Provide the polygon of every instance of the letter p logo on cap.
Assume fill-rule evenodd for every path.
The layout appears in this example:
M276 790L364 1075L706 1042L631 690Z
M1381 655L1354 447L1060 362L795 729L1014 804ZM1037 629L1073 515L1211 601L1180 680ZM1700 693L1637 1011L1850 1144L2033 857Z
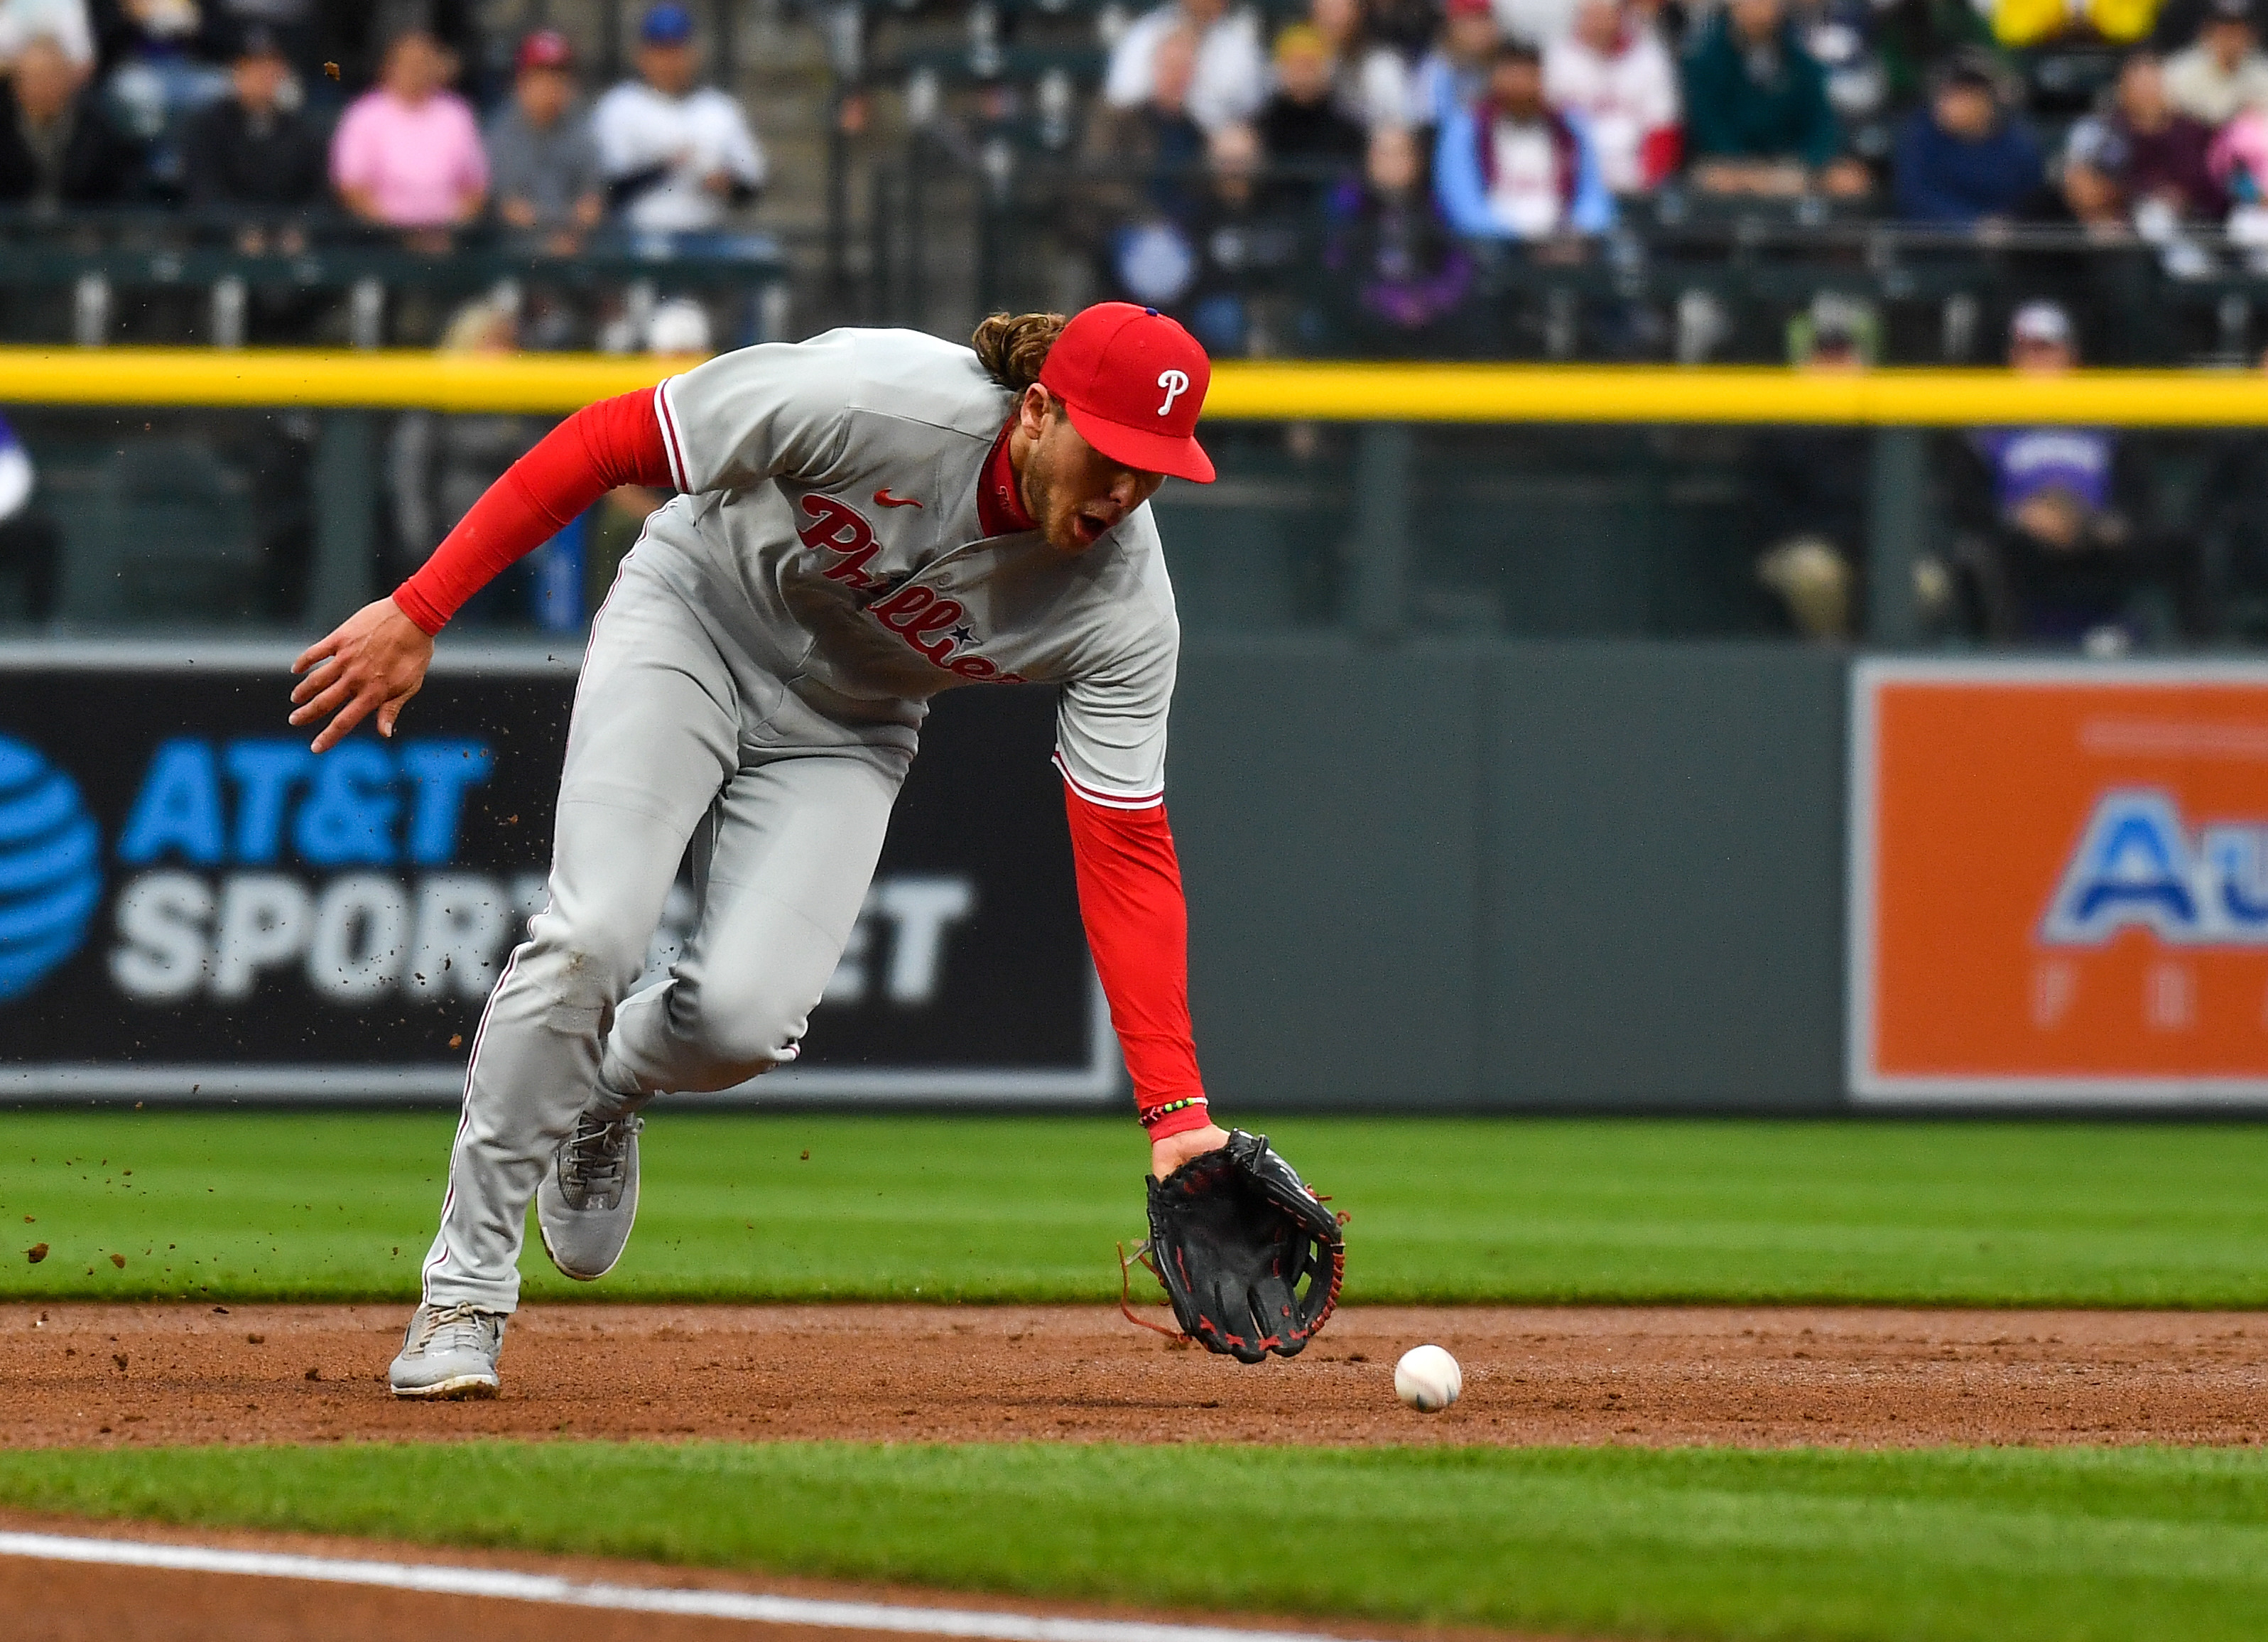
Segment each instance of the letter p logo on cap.
M1072 318L1055 342L1039 374L1039 382L1066 405L1072 427L1105 457L1139 471L1161 473L1202 483L1214 479L1215 468L1194 437L1211 372L1204 350L1178 322L1155 311L1119 301L1093 305Z

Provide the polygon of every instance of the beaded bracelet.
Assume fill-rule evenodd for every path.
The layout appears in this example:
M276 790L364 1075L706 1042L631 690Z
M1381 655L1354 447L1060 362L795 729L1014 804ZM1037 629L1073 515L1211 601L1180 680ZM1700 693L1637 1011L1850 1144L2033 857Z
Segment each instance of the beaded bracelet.
M1139 1115L1138 1121L1145 1128L1152 1127L1170 1114L1192 1107L1207 1106L1207 1098L1203 1096L1182 1098L1162 1105Z

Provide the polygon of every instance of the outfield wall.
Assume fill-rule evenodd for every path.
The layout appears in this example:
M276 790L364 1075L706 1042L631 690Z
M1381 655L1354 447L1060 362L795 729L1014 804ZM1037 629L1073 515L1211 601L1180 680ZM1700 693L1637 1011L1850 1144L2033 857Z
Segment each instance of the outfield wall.
M1321 636L1187 642L1176 704L1168 790L1191 903L1193 1002L1209 1084L1229 1108L1817 1110L1875 1106L2268 1110L2268 663L2226 660L2089 662L2038 658L1864 658L1798 646L1638 642L1364 642ZM450 647L394 743L359 736L320 762L280 729L285 649L80 643L0 647L0 1100L453 1100L488 986L541 899L550 807L575 670L570 654ZM793 1070L703 1101L1032 1104L1112 1108L1124 1093L1078 928L1044 690L956 691L938 704L860 923ZM649 956L654 980L688 936L697 895L681 884Z
M1256 1106L1356 1105L1394 1096L1453 1106L1833 1109L1843 1104L1845 658L1793 647L1580 643L1366 647L1318 640L1188 645L1176 704L1170 799L1193 906L1193 996L1209 1080L1233 1100Z

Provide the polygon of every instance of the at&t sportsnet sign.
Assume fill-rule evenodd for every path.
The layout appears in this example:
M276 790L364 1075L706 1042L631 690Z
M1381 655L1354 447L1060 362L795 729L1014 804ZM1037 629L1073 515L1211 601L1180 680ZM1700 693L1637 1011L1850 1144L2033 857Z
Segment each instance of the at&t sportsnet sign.
M2268 668L2237 664L1872 662L1854 673L1851 874L1851 1082L1861 1101L2268 1103Z
M319 758L284 725L289 656L247 647L167 656L150 647L0 648L0 1097L453 1098L486 995L544 897L551 813L575 677L572 657L505 652L442 657L394 740L361 733ZM800 1064L749 1087L743 1098L1111 1098L1120 1074L1079 929L1057 778L1047 764L1053 702L1039 691L1005 691L946 703L932 719L862 918L816 1011ZM696 903L681 883L652 943L648 981L660 979L690 930Z

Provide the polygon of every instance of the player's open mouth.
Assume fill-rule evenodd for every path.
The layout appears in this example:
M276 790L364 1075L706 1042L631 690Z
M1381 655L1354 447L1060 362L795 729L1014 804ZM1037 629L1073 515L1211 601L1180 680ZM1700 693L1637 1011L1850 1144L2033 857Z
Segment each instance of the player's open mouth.
M1090 545L1118 521L1115 516L1091 509L1083 509L1074 514L1072 524L1074 533L1081 546Z

